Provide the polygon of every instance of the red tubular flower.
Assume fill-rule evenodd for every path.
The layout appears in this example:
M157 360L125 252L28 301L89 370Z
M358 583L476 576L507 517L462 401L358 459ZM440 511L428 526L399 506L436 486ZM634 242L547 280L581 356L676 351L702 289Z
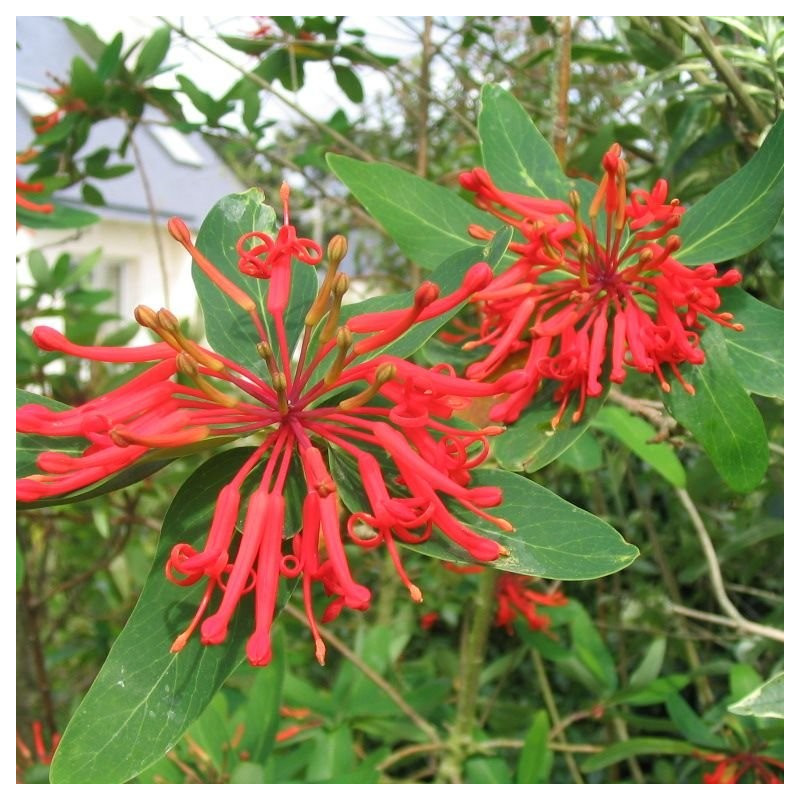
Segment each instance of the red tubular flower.
M711 772L702 774L703 784L734 784L739 783L745 774L752 771L752 783L780 784L784 783L771 767L784 771L784 763L777 759L748 752L730 755L694 752L697 758L713 763L717 765Z
M24 772L36 763L48 766L51 762L57 746L60 740L60 734L54 733L51 737L49 746L44 743L43 726L41 721L34 721L31 725L33 741L33 752L28 746L17 730L16 735L17 757L17 783L24 783Z
M138 306L135 319L163 339L163 344L125 348L78 346L49 328L37 328L33 339L43 348L104 362L154 363L128 383L79 407L58 412L33 404L18 409L18 431L53 436L84 437L88 446L79 456L47 451L37 461L40 472L17 481L17 499L31 501L64 494L89 485L130 466L155 449L179 447L214 436L256 435L261 442L219 495L205 546L199 551L186 543L175 544L165 568L168 580L180 585L207 582L196 616L172 646L178 652L198 627L203 644L222 643L242 595L252 591L255 597L255 625L246 649L251 664L264 665L271 659L270 632L281 578L301 578L304 606L320 663L325 652L312 606L313 583L318 582L332 599L322 621L334 618L342 608L367 609L371 592L352 577L342 536L338 488L320 448L333 446L352 460L364 486L368 508L350 515L344 527L349 541L366 548L384 544L413 600L423 599L403 568L396 542L423 542L436 530L462 547L477 561L493 561L506 550L455 518L446 503L456 504L508 532L509 523L485 510L502 502L500 490L470 486L471 471L487 456L489 437L503 430L496 425L472 431L448 423L450 416L473 398L521 389L528 378L513 372L487 386L453 376L446 367L427 369L375 351L387 344L385 330L397 337L428 315L434 305L441 314L487 286L493 273L482 263L467 272L467 295L462 288L443 298L432 283L417 293L412 310L359 316L336 328L346 277L336 271L347 250L341 235L329 244L327 274L308 313L297 361L291 359L284 318L289 296L292 258L315 265L323 257L319 244L299 238L288 221L288 192L282 191L286 220L275 238L248 232L238 243L241 271L269 279L266 307L272 326L260 316L254 301L196 249L183 222L171 219L169 230L218 288L249 313L253 323L253 346L265 363L257 373L185 337L172 313ZM307 486L300 530L288 530L284 494L290 469L300 470ZM235 536L245 478L255 472L260 482L247 501L241 537ZM354 344L354 330L366 335ZM208 614L216 595L220 603Z
M528 576L506 573L502 573L498 579L496 590L497 607L495 617L495 625L505 627L508 633L513 633L513 623L518 616L522 616L527 622L530 630L547 632L551 619L545 614L539 613L538 606L562 606L568 602L566 597L559 591L544 593L534 591L528 586L532 579Z
M519 258L510 268L473 296L481 320L477 339L467 343L465 349L489 345L489 355L468 367L467 376L481 381L507 364L522 361L530 381L492 409L491 420L514 422L547 378L559 383L554 398L560 405L551 423L557 427L573 395L579 398L573 421L581 418L587 398L601 395L607 362L610 381L623 383L627 366L656 375L664 391L671 389L664 375L667 368L690 394L694 391L679 373L680 364L701 364L705 360L698 336L704 325L701 318L740 330L729 313L719 312L719 288L736 284L742 279L736 269L719 276L711 263L691 270L672 257L681 245L679 237L670 233L678 226L683 209L676 200L667 203L667 181L658 180L650 193L636 189L628 198L626 182L627 165L615 143L602 159L604 174L589 209L588 222L581 217L578 192L570 192L570 202L527 197L498 189L484 169L475 169L461 176L462 186L475 193L477 205L518 229L526 241L510 245ZM474 225L469 231L478 238L489 238L492 233ZM598 230L602 211L605 215L605 231Z

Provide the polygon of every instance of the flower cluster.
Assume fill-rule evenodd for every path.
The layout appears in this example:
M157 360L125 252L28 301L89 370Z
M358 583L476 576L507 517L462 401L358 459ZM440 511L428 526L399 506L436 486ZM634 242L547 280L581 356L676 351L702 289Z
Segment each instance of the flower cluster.
M321 621L332 619L345 607L363 611L370 603L370 590L353 579L345 551L344 538L364 548L385 545L413 600L421 601L423 595L406 574L396 544L425 542L435 529L480 562L494 561L506 551L497 542L473 531L455 517L448 506L458 506L508 533L511 524L486 510L502 503L500 489L470 486L471 473L488 455L488 438L502 430L498 425L471 430L447 421L474 398L519 391L528 381L524 374L512 371L490 385L459 378L446 366L426 369L381 351L414 325L447 312L490 284L493 272L485 262L470 267L460 287L442 298L435 283L422 283L409 309L357 315L340 326L341 303L349 280L338 268L347 250L343 236L333 237L327 249L327 273L307 314L296 360L284 319L289 302L293 259L315 265L322 260L322 247L298 236L288 220L288 189L282 192L286 217L275 239L257 231L241 237L237 245L242 273L268 280L264 319L254 299L196 248L183 221L172 219L168 229L212 282L252 319L252 345L264 364L256 372L186 337L172 313L138 306L135 318L163 341L143 347L90 347L74 344L53 329L39 326L32 337L41 348L104 362L154 364L122 386L79 407L61 412L31 404L18 409L17 430L28 433L84 438L87 446L81 455L44 451L36 461L40 472L17 481L17 498L25 502L62 495L95 483L134 464L153 450L181 447L217 436L249 436L258 441L251 455L219 493L205 546L199 551L186 542L174 545L166 567L167 578L180 586L205 581L205 590L195 617L172 646L178 652L198 627L203 644L222 643L241 596L255 592L255 626L246 648L250 663L264 666L271 658L270 633L281 578L300 580L307 619L321 663L325 650L314 615L312 587L317 582L332 599ZM338 488L322 451L333 446L357 468L366 498L365 509L349 515L342 529ZM307 485L300 530L288 529L285 493L290 470L298 470ZM244 486L247 477L259 479L246 504ZM235 533L240 514L244 515L241 538Z
M514 422L547 378L558 383L554 398L560 405L551 423L557 427L574 395L579 399L572 420L580 420L588 397L602 395L604 378L619 384L625 380L627 366L655 375L665 392L670 388L664 373L670 371L690 394L694 390L680 374L680 365L704 363L699 337L704 319L740 330L729 313L721 312L718 288L735 285L742 278L735 269L720 275L711 263L692 270L674 258L682 242L672 231L678 227L684 208L675 200L668 201L668 183L659 179L650 192L637 189L628 195L626 180L627 165L615 143L601 160L604 173L585 218L581 214L579 194L573 190L568 201L521 196L498 188L483 168L460 175L462 187L474 193L477 205L518 230L524 240L510 245L518 260L473 297L481 318L476 337L464 345L468 349L489 345L489 354L469 367L466 376L479 381L500 371L509 363L521 365L531 381L492 409L491 420ZM480 226L471 226L470 233L478 238L488 239L493 234ZM610 366L606 365L610 340Z
M738 784L747 772L753 771L754 783L780 784L784 783L770 767L776 767L783 771L784 767L783 762L777 759L747 752L729 756L721 754L694 754L699 758L717 765L712 771L703 775L703 784Z
M20 208L36 213L49 214L53 213L54 207L52 203L44 203L33 200L26 196L29 194L43 194L46 190L44 184L40 182L27 182L16 177L16 205ZM27 162L36 157L37 153L35 150L30 150L16 155L16 164L22 164Z
M495 617L495 625L506 628L508 633L513 633L513 623L519 615L523 617L531 630L545 632L549 630L550 619L547 615L540 612L538 606L542 605L551 607L564 605L569 601L560 590L546 593L538 592L530 588L531 577L508 573L500 573L496 590L497 607Z

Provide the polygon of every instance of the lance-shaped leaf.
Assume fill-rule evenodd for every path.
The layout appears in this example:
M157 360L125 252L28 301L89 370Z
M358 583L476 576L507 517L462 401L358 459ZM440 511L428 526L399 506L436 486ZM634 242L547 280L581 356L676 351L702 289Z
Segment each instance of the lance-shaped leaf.
M722 290L722 308L734 315L735 321L744 325L743 332L728 328L723 329L729 356L740 382L748 391L759 395L782 398L784 386L784 318L783 312L756 299L739 287Z
M746 492L755 488L764 476L769 460L767 438L763 420L757 408L739 381L738 376L728 357L723 336L717 326L707 328L702 340L706 356L705 364L682 370L686 380L695 387L696 394L692 396L685 392L677 381L673 381L671 392L664 396L666 404L674 417L693 433L705 450L720 475L730 487L739 492Z
M170 653L170 645L192 618L203 590L201 583L191 587L179 587L166 580L163 568L171 548L181 540L199 547L207 534L217 494L252 452L252 448L239 448L213 456L182 485L167 513L153 566L135 609L110 652L100 672L67 727L51 767L51 783L124 783L164 755L193 720L203 711L225 679L243 659L244 643L252 627L251 615L243 608L235 615L226 642L218 646L201 646L198 635L191 638L181 653Z
M615 438L628 448L675 486L686 487L686 477L684 469L673 448L665 442L655 443L651 441L657 434L656 429L642 419L619 407L615 406L602 408L591 422L594 427Z
M740 170L724 181L685 213L678 231L683 244L676 257L685 264L697 265L709 262L718 263L750 252L768 237L781 215L783 208L784 141L783 119L781 114L756 155Z
M263 203L263 192L254 189L243 193L228 195L215 204L200 227L196 243L198 249L230 280L254 299L262 319L268 321L267 329L275 342L272 318L265 313L268 282L245 275L238 269L239 257L236 247L241 236L252 231L264 232L275 238L275 211ZM211 346L214 350L259 373L263 373L263 361L256 351L258 340L257 333L249 314L218 288L195 264L191 270L203 313L206 335ZM318 284L317 272L312 266L294 261L292 265L292 280L289 304L284 315L290 352L303 327L305 316L316 295ZM245 243L248 248L253 245L253 240Z
M637 548L629 544L607 523L568 502L532 481L518 475L495 469L478 469L473 474L473 486L497 486L503 491L503 503L490 512L508 521L514 528L513 533L501 533L495 525L465 510L455 502L447 503L450 510L474 531L498 542L509 551L509 555L491 562L490 566L500 570L560 580L586 580L610 574L628 566L638 555ZM362 486L358 471L353 459L335 448L330 448L331 469L344 504L352 511L369 511L370 507ZM437 536L435 532L429 541L409 548L429 556L462 564L470 562L466 553L444 536ZM391 476L390 466L384 462L384 475Z
M654 737L638 737L615 743L606 748L602 752L594 754L582 762L581 767L582 772L590 772L601 769L632 757L650 755L693 755L696 751L696 746L686 741Z
M484 166L496 184L503 190L529 196L566 199L569 183L552 148L536 127L526 111L511 94L498 86L489 84L483 87L481 94L481 107L478 124Z
M410 173L387 164L367 163L340 155L328 154L327 161L332 170L388 233L405 255L425 269L433 269L453 254L475 244L475 240L467 232L469 225L475 223L494 231L498 226L497 219L460 198L454 190L439 186Z
M85 227L98 222L100 218L95 213L63 205L55 205L54 210L50 213L35 212L18 206L16 212L16 221L19 226L34 229L69 229ZM34 202L40 202L37 198L33 197Z

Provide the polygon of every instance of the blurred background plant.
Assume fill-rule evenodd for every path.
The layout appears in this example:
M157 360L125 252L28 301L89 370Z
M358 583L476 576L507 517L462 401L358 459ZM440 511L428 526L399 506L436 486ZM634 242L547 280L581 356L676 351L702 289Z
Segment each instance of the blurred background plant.
M379 20L299 16L226 20L142 18L103 38L84 22L19 18L19 57L41 56L41 72L18 81L18 151L29 153L19 169L57 205L53 215L18 213L17 386L72 406L114 386L119 372L38 350L27 337L35 322L53 325L81 344L124 344L141 335L130 313L136 303L170 304L194 328L199 323L186 286L188 267L162 236L163 220L178 212L195 227L217 198L234 187L268 186L268 202L284 178L293 184L303 226L318 241L345 231L352 245L345 267L366 291L406 289L420 282L421 267L408 259L331 173L324 154L332 152L395 165L458 192L458 172L480 163L477 118L480 86L492 81L510 89L549 139L568 176L597 178L598 158L617 140L628 155L631 185L649 186L661 176L688 206L749 161L783 108L783 19L774 17L396 17ZM284 636L269 670L238 669L172 752L138 776L138 782L252 782L695 783L714 774L765 783L764 771L720 768L763 758L782 759L782 704L772 699L732 707L782 670L782 542L782 399L757 397L770 444L770 467L753 492L735 492L721 480L702 448L652 399L646 381L630 380L572 448L531 478L606 520L643 552L630 569L597 582L533 587L540 592L564 591L568 603L539 609L551 622L536 631L522 618L495 628L495 573L459 574L412 552L404 557L413 580L425 589L423 610L405 602L387 561L370 551L360 555L378 597L370 615L344 616L328 627L332 656L324 669L310 662L292 598L280 618ZM128 487L65 507L20 510L17 533L18 730L41 720L46 740L64 728L128 616L149 571L165 509L196 462L188 459ZM780 223L760 247L735 261L750 294L779 309L783 298L783 229ZM21 779L47 780L26 756ZM44 26L57 44L43 50L36 26ZM654 455L644 444L658 435L666 450Z

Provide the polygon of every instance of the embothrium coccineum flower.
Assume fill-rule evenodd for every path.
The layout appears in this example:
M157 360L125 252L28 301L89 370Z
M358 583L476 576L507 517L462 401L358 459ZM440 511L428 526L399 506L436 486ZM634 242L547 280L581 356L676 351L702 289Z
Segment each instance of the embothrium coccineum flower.
M572 420L581 418L587 398L602 395L605 372L611 382L623 383L627 367L655 375L664 391L669 391L668 374L674 375L688 393L694 391L681 375L680 365L704 363L699 334L707 320L741 330L729 313L721 312L718 288L737 284L742 276L734 269L720 275L711 263L690 270L675 257L682 243L674 232L685 209L676 200L668 201L668 184L662 179L648 192L637 188L628 194L626 179L627 165L616 143L602 158L603 176L588 210L588 218L582 215L578 193L572 190L568 202L525 196L500 190L480 167L460 176L462 186L475 194L476 204L518 230L525 241L512 243L510 249L518 256L514 264L473 297L481 319L477 338L464 345L468 349L488 344L490 353L469 367L467 376L481 381L511 363L521 363L531 382L493 407L490 419L507 422L515 421L547 378L558 383L553 399L560 404L552 425L558 425L574 395L579 399ZM476 238L488 238L493 234L477 225L469 230Z
M221 643L243 593L255 592L255 627L246 647L250 662L261 666L271 660L270 633L281 578L300 578L308 623L321 663L325 655L312 606L312 583L320 583L333 599L322 619L332 619L344 607L363 611L370 603L370 589L352 579L343 539L364 547L385 546L414 601L423 597L404 571L396 542L424 542L436 529L480 562L493 561L505 552L498 543L469 529L448 510L449 501L509 532L512 526L485 510L502 502L500 489L470 486L471 471L488 456L488 437L501 431L496 425L470 431L447 423L453 412L476 398L518 390L528 379L520 372L511 372L490 385L457 378L448 366L427 369L379 351L415 324L443 314L489 284L493 273L485 262L470 267L459 289L440 298L438 286L426 281L415 293L412 308L358 315L339 326L340 305L349 279L337 269L347 249L343 236L334 237L328 248L327 273L307 314L298 360L292 359L284 317L288 305L293 259L315 265L323 258L320 246L298 236L288 220L288 189L284 190L285 219L275 239L257 231L243 236L237 245L242 273L268 280L265 308L275 334L272 339L252 297L222 273L194 245L183 222L171 219L168 229L216 286L248 313L252 321L252 343L264 362L257 373L185 337L172 313L137 307L136 320L162 338L162 343L141 347L85 347L71 343L51 328L36 328L32 338L44 349L110 363L155 363L123 386L71 410L56 412L37 404L20 407L16 429L28 433L85 438L87 447L80 456L45 451L36 462L41 472L17 481L17 499L29 502L78 490L132 465L153 450L179 447L215 436L258 436L261 442L219 494L205 546L199 551L187 543L176 544L166 566L167 578L180 585L207 582L197 614L172 647L179 651L198 626L203 644ZM361 479L369 507L349 516L342 532L337 485L322 451L332 444L353 461ZM285 489L291 469L299 469L307 486L300 531L287 530ZM261 477L246 506L241 538L234 533L244 507L243 484L252 473Z
M774 767L784 771L784 763L777 759L767 756L747 752L733 755L702 753L694 753L698 758L716 764L715 768L702 776L704 784L738 784L747 773L752 771L753 783L782 784L783 782L775 772Z
M545 593L536 591L530 587L531 577L508 573L501 573L498 578L496 590L496 602L495 625L506 628L508 633L513 633L513 624L517 617L523 617L531 630L547 632L550 625L550 617L539 611L539 606L563 606L569 601L560 590Z

